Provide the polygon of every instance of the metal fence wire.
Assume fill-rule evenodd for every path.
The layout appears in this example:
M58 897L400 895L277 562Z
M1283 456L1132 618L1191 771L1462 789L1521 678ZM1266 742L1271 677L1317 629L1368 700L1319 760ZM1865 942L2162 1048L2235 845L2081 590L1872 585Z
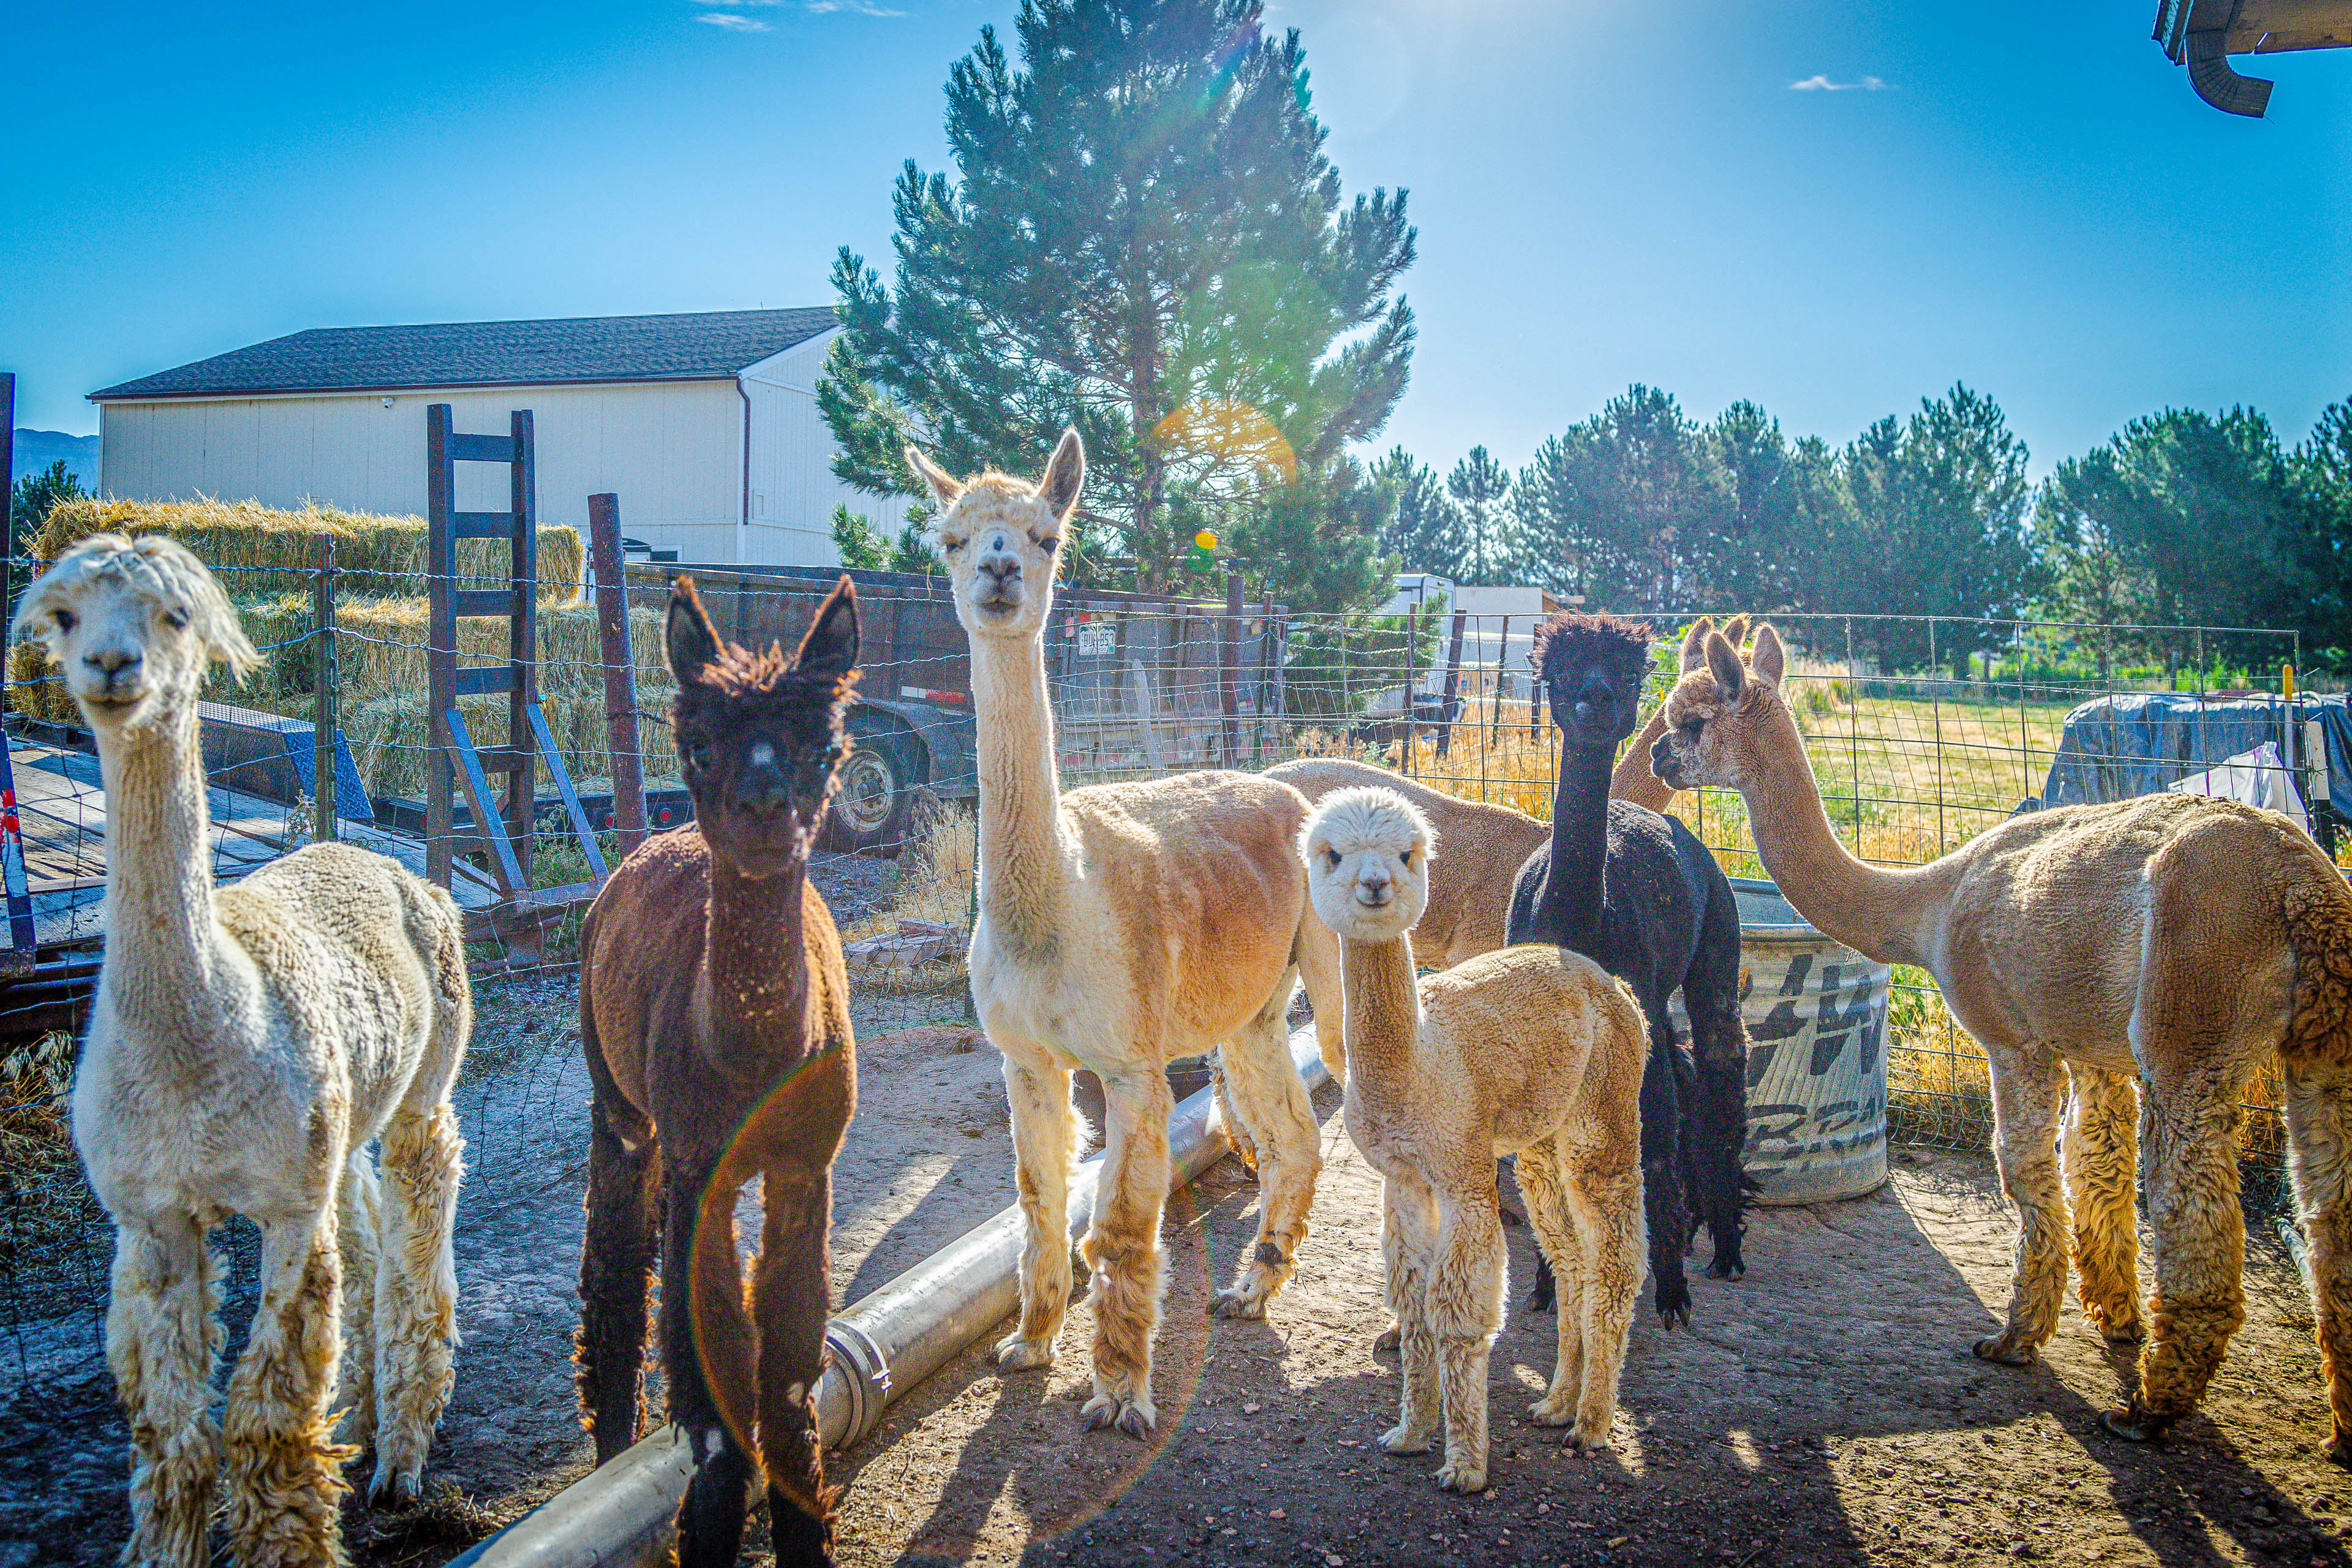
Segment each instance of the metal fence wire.
M1066 592L1045 633L1045 656L1065 786L1322 754L1361 756L1461 795L1549 816L1559 744L1528 668L1537 616L1300 616L1236 592L1223 604ZM2225 683L2273 692L2296 651L2292 634L1782 616L1794 657L1787 686L1835 830L1864 859L1922 864L2000 821L2043 786L2069 710L2104 695L2221 683L2217 658L2257 672ZM99 1357L111 1232L67 1142L64 1100L83 1005L100 951L106 811L96 759L56 671L31 646L12 649L5 697L44 962L42 980L0 994L0 1400L110 1399ZM969 1006L961 956L978 888L969 653L940 581L861 574L862 675L852 726L862 748L890 762L857 786L887 792L813 858L812 872L851 945L858 1037L963 1023ZM300 573L221 567L263 664L241 687L218 675L205 695L228 716L206 724L212 873L226 885L320 833L298 754L308 751L324 639L334 638L336 716L364 803L339 795L336 834L424 869L423 784L435 758L426 715L425 579L336 569L331 626L320 626ZM525 926L487 921L469 949L478 1021L458 1093L470 1222L584 1187L586 1080L575 1026L579 907ZM1991 1127L1985 1063L1923 972L1896 972L1886 1044L1893 1134L1909 1141L1981 1149ZM615 862L620 844L597 812L611 790L608 693L594 599L551 592L537 611L538 688L556 752ZM661 627L671 569L631 567L626 598L649 826L675 826L689 811L669 739ZM695 574L720 630L748 644L794 643L832 575L718 568ZM534 779L534 888L580 883L590 869L543 762ZM1707 789L1676 805L1734 875L1762 875L1738 796ZM2250 1172L2274 1182L2281 1143L2272 1080L2252 1091L2245 1139ZM499 901L476 839L459 837L453 892L477 911ZM455 653L461 667L506 659L506 622L460 620ZM228 1237L231 1300L250 1300L257 1254L252 1231L239 1225ZM1649 703L1671 684L1679 613L1661 613ZM1924 670L1886 672L1864 649L1916 643L1931 651ZM17 585L38 563L10 563Z

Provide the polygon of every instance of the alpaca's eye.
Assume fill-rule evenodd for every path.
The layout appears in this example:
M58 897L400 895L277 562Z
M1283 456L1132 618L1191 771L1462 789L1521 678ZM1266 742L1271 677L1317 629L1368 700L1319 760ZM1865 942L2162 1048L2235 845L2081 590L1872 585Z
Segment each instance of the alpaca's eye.
M1680 727L1686 735L1695 740L1698 737L1704 726L1704 721L1696 716L1685 721Z
M165 623L174 629L184 629L189 623L189 614L185 608L175 606L165 611L163 616Z
M1335 870L1339 868L1342 861L1342 856L1334 848L1327 847L1325 853L1328 866Z
M1409 868L1412 864L1412 850L1408 848L1400 852L1400 862Z
M710 766L711 755L710 749L707 742L698 741L690 743L688 749L688 761L698 770L706 770Z
M1058 536L1050 536L1039 539L1035 542L1040 549L1050 555L1056 551L1061 541Z
M78 618L72 611L58 609L53 613L58 632L62 635L70 635L78 623Z

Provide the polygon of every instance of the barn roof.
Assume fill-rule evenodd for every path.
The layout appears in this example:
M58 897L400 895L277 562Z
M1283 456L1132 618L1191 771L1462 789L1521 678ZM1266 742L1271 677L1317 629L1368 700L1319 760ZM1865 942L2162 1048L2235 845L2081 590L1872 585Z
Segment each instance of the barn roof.
M88 395L95 401L317 392L364 392L467 386L721 379L838 325L832 307L573 319L321 329L298 332L127 382Z

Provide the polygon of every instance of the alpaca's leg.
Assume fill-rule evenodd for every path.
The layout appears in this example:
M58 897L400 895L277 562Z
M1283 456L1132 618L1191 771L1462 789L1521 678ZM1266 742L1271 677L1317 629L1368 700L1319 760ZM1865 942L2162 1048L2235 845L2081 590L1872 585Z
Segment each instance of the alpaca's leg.
M1707 1226L1713 1248L1706 1276L1718 1279L1738 1279L1746 1271L1742 1249L1747 1187L1741 1163L1748 1133L1746 1103L1747 1036L1739 1007L1740 942L1738 910L1727 880L1713 878L1694 960L1682 985L1690 1021L1695 1083L1685 1109L1684 1128L1696 1208Z
M1286 975L1272 997L1224 1053L1227 1092L1258 1148L1262 1215L1255 1245L1234 1286L1214 1297L1210 1310L1219 1315L1247 1319L1264 1317L1267 1303L1287 1282L1308 1227L1308 1215L1320 1166L1320 1133L1305 1086L1288 1052L1284 1016L1292 984Z
M1304 912L1296 947L1297 965L1312 1009L1320 1057L1334 1086L1344 1086L1347 1068L1343 1028L1344 1008L1340 984L1341 965L1339 939L1313 910L1311 901Z
M2154 1438L2195 1407L2244 1318L2242 1289L2243 1226L2236 1150L2244 1075L2215 1070L2239 1054L2225 1048L2195 1064L2158 1060L2153 1065L2141 1122L2149 1212L2155 1237L2155 1282L2149 1307L2149 1330L2139 1361L2139 1388L2127 1405L2107 1414L2106 1426L2123 1436Z
M2056 1133L2065 1078L2062 1062L2047 1048L2003 1047L1988 1042L1995 1115L1994 1147L2003 1191L2019 1208L2020 1230L2008 1325L2002 1334L1979 1341L1973 1348L1980 1358L2010 1365L2029 1365L2055 1328L2066 1281L2069 1215L2057 1165Z
M2328 1386L2333 1430L2326 1450L2338 1464L2352 1464L2352 1065L2305 1051L2284 1055L2286 1123L2290 1142L2290 1165L2300 1217L2308 1240L2316 1334Z
M1572 1442L1586 1451L1604 1446L1611 1436L1620 1378L1639 1298L1646 1240L1641 1172L1633 1153L1637 1127L1630 1115L1614 1141L1565 1152L1560 1175L1585 1272L1580 1328L1583 1350L1583 1373Z
M412 1500L421 1494L422 1477L434 1432L453 1386L457 1291L453 1241L464 1150L454 1110L445 1100L421 1109L404 1107L394 1114L383 1137L383 1182L375 1331L377 1352L377 1458L370 1489L372 1500Z
M758 1326L758 1441L766 1479L776 1562L800 1568L830 1567L835 1542L834 1505L838 1492L825 1484L815 1395L824 1367L825 1330L830 1300L828 1236L833 1208L830 1168L770 1168L763 1182L764 1223L752 1304Z
M1438 1220L1433 1195L1415 1178L1392 1175L1384 1183L1382 1243L1386 1304L1398 1323L1400 1341L1400 1415L1398 1423L1380 1438L1384 1449L1392 1455L1426 1453L1442 1413L1436 1348L1427 1296L1434 1266Z
M1661 1005L1654 1012L1645 1005L1650 1041L1640 1092L1641 1144L1651 1262L1657 1310L1665 1327L1687 1326L1692 1300L1684 1267L1688 1206L1683 1186L1682 1120L1675 1034Z
M1436 1477L1441 1489L1470 1494L1486 1489L1488 1444L1486 1383L1489 1352L1503 1322L1507 1256L1492 1180L1493 1164L1481 1148L1475 1165L1487 1178L1447 1194L1443 1201L1437 1258L1427 1294L1431 1326L1436 1340L1441 1393L1446 1429L1444 1462Z
M597 1095L593 1105L585 1229L580 1277L583 1319L575 1338L576 1384L583 1422L594 1438L598 1465L605 1463L630 1447L640 1435L648 1294L656 1259L659 1152L652 1125L611 1086L601 1058L591 1046L590 1064Z
M1073 1282L1067 1220L1067 1186L1074 1152L1075 1115L1070 1103L1070 1070L1046 1058L1018 1060L1007 1054L1003 1068L1010 1107L1018 1198L1024 1220L1024 1245L1019 1268L1021 1309L1018 1326L993 1347L997 1365L1008 1371L1045 1366L1054 1360L1055 1343L1071 1300ZM1107 1121L1117 1123L1107 1103Z
M221 1347L216 1267L199 1226L182 1214L119 1220L106 1332L106 1348L131 1436L131 1531L122 1561L146 1568L203 1568L210 1560L208 1535L218 1461L217 1437L210 1410L210 1371Z
M353 1451L333 1443L330 1412L341 1352L340 1317L341 1282L335 1194L330 1185L317 1212L262 1224L261 1295L246 1350L228 1385L224 1436L228 1475L226 1519L233 1555L242 1568L328 1568L342 1562L339 1503L347 1488L341 1470ZM331 1172L343 1166L340 1148Z
M346 1358L352 1370L349 1388L337 1396L346 1414L342 1437L363 1456L374 1446L377 1422L374 1304L379 1277L379 1237L383 1209L373 1151L362 1148L352 1152L341 1187L339 1229L344 1296L343 1319Z
M1541 1255L1550 1262L1557 1283L1556 1364L1546 1395L1528 1406L1528 1415L1538 1426L1565 1426L1576 1418L1584 1373L1584 1298L1588 1286L1584 1250L1562 1190L1559 1152L1550 1139L1520 1151L1517 1159L1517 1178Z
M1108 1139L1091 1226L1080 1248L1093 1277L1089 1303L1097 1318L1093 1349L1094 1393L1081 1411L1089 1429L1111 1426L1136 1437L1149 1433L1158 1415L1150 1393L1151 1352L1164 1287L1164 1258L1159 1235L1171 1164L1165 1129L1173 1100L1163 1071L1156 1061L1104 1075ZM1276 1186L1268 1180L1266 1203L1271 1205Z
M2111 1343L2135 1342L2140 1337L2136 1208L2137 1094L2133 1079L2078 1065L2072 1068L2073 1089L2062 1138L2062 1159L2074 1225L2074 1252L2079 1296L2087 1318Z
M730 1169L722 1175L709 1158L685 1159L667 1147L663 1152L664 1239L660 1325L668 1415L687 1436L696 1467L678 1510L678 1568L731 1568L739 1553L750 1479L751 1405L755 1367L733 1209L745 1176Z

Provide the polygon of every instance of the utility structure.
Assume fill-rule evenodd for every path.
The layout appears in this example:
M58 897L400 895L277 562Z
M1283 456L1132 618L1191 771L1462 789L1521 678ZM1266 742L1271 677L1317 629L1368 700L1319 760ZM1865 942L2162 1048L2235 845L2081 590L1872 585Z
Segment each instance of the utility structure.
M2205 102L2229 113L2258 118L2264 115L2273 87L2271 80L2240 75L2228 62L2229 54L2263 54L2352 47L2352 0L2160 0L2153 36L2174 63L2185 65L2193 89Z
M567 908L593 899L606 872L602 854L539 701L537 616L539 587L532 411L513 410L507 436L457 433L450 404L434 404L426 417L429 736L432 749L426 770L427 869L434 885L448 889L455 858L461 850L481 854L502 896L477 934L501 936L517 960L536 961L546 920ZM541 889L530 886L536 831L536 778L543 765L557 788L568 823L593 873L590 881ZM457 464L499 464L509 468L508 508L492 510L458 510ZM457 621L466 617L499 617L508 621L507 659L469 668L458 665ZM457 545L464 539L503 540L509 548L505 584L488 588L463 586ZM506 695L504 743L478 746L460 706L462 697ZM455 810L460 790L470 811L461 837ZM506 775L506 789L495 795L488 781L493 773Z

